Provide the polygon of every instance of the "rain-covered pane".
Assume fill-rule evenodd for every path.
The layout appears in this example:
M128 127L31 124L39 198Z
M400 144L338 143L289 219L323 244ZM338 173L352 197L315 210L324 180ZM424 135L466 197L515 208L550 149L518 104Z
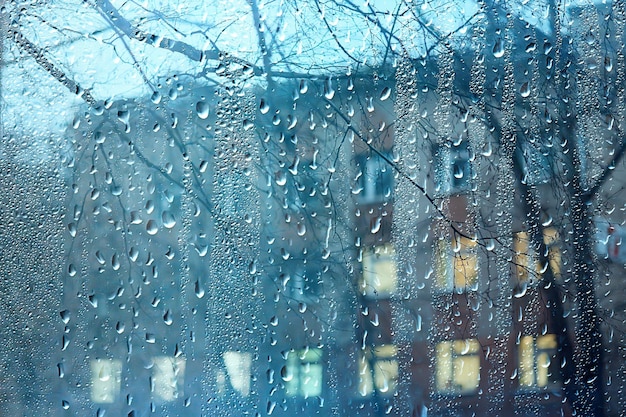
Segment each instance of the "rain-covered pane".
M5 0L0 7L0 183L4 190L0 214L2 344L0 416L384 416L569 416L614 417L626 415L626 291L622 281L626 271L626 136L626 7L622 1L431 2L398 0L224 1Z

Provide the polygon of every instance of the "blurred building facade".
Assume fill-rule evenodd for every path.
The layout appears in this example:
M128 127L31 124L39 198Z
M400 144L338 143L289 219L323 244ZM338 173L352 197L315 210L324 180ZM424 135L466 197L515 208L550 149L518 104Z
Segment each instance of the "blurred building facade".
M570 273L563 229L548 221L559 200L550 193L550 173L527 157L524 174L544 197L540 212L545 225L539 233L528 226L528 207L511 201L524 198L515 187L514 166L495 168L489 150L498 146L476 114L461 111L442 87L428 92L432 79L419 80L408 70L397 69L395 79L345 77L280 85L273 92L204 88L173 78L163 82L162 89L147 103L120 102L98 114L97 110L77 116L72 163L73 208L67 213L69 254L61 318L65 328L58 361L70 412L85 413L196 415L327 415L468 416L498 413L502 415L572 415L564 390L565 349L573 349L573 306L553 289L564 290ZM623 265L607 263L608 269L621 270ZM501 187L512 186L505 199Z

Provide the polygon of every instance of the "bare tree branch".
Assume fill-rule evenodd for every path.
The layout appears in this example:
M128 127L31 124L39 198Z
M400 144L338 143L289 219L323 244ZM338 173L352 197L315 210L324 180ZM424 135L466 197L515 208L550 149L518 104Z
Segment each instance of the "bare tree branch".
M60 69L55 65L46 57L42 48L34 44L29 40L15 27L11 25L8 30L8 37L14 40L19 49L33 57L38 64L71 92L81 98L90 105L95 105L97 101L91 94L88 89L83 89L80 85L70 78Z

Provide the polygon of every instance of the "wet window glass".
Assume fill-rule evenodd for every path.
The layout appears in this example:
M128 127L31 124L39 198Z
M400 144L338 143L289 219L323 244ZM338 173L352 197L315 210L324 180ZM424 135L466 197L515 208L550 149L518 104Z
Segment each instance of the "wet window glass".
M468 417L477 416L616 417L626 415L626 284L626 50L626 3L621 0L591 1L534 0L457 2L412 0L211 0L4 0L0 6L0 182L0 315L3 319L0 371L0 416L208 416L301 417L324 416Z

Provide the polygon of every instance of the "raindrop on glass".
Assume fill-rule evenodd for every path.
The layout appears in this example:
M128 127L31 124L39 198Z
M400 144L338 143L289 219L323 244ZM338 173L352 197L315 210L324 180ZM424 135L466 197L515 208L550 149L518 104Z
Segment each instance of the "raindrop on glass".
M526 98L530 96L531 90L528 82L524 82L526 83L523 83L520 89L520 93L523 98Z
M504 42L500 38L496 40L496 41L493 48L493 53L494 57L499 58L503 57L504 55Z
M196 103L196 110L197 114L200 119L207 119L209 115L209 104L204 101L200 101Z
M173 320L171 311L168 308L165 313L163 317L165 324L169 326L170 325L173 323Z
M281 376L282 379L286 382L293 380L293 374L290 368L291 367L285 366L282 367L280 372Z
M390 87L385 87L382 91L381 93L380 100L383 101L387 100L391 95L392 90L391 89Z
M199 281L196 281L194 291L197 297L202 299L205 293L205 292Z
M149 220L146 224L146 229L148 234L151 235L156 235L158 231L158 226L155 220Z
M164 227L168 228L169 229L173 228L176 224L176 221L174 217L170 212L166 211L165 210L162 214L162 220Z

